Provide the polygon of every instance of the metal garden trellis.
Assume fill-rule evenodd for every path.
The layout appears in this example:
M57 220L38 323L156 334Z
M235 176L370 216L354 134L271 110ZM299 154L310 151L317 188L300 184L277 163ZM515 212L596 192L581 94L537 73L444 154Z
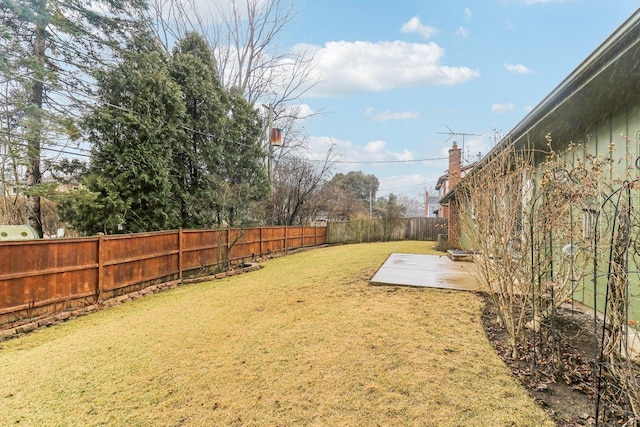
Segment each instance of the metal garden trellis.
M595 410L596 426L599 422L602 373L604 367L609 371L620 369L615 364L621 364L630 357L629 324L629 306L630 302L629 283L629 273L638 273L637 269L631 271L629 262L631 237L631 230L634 225L632 212L633 208L631 191L636 181L626 181L605 198L596 215L593 236L593 274L594 336L598 335L597 314L598 299L597 295L598 279L603 276L606 280L606 287L604 305L604 319L599 342L595 342L596 355L594 367L594 373L596 380L596 405ZM609 245L604 249L608 260L606 273L602 274L598 269L598 250L600 242L599 223L600 216L610 210L611 219L605 222L605 231L609 231ZM633 407L631 390L626 390L626 397L623 389L619 391L631 407L627 408L629 418L636 426L638 413ZM636 230L640 224L635 220Z
M533 318L536 323L536 310L542 310L542 293L544 282L554 284L557 278L556 264L563 259L557 255L553 224L564 218L554 218L550 226L545 215L558 206L550 206L560 198L567 204L568 235L559 236L570 239L559 242L563 245L561 252L569 262L568 269L571 299L573 305L577 283L582 279L583 286L587 286L588 273L576 278L576 258L579 251L591 259L592 268L591 279L593 298L593 375L595 387L595 417L596 425L600 424L603 370L621 379L625 363L631 363L629 351L630 345L629 313L630 303L630 275L635 274L640 284L638 264L640 259L634 259L635 268L630 269L630 256L640 257L640 221L635 214L632 193L640 179L622 181L617 187L604 190L595 185L590 188L586 185L589 173L583 164L572 169L556 168L550 173L547 185L532 198L529 212L530 254ZM638 386L626 378L614 394L626 403L624 408L629 425L637 425L638 409L634 400L639 392L632 388ZM555 334L555 286L549 286L551 334ZM576 236L575 211L583 211L583 236ZM607 284L604 290L604 307L600 303L602 299L597 290L603 283ZM604 308L603 319L599 326L599 307ZM640 169L640 156L635 163L636 169ZM532 329L536 343L537 326ZM534 365L536 362L536 347L534 343Z

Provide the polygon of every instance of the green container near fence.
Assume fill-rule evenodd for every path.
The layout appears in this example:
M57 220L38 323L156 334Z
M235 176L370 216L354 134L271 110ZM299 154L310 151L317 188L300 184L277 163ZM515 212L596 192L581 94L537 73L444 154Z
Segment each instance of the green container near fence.
M39 238L38 234L34 228L28 225L0 225L0 242L5 241L30 240L37 239Z

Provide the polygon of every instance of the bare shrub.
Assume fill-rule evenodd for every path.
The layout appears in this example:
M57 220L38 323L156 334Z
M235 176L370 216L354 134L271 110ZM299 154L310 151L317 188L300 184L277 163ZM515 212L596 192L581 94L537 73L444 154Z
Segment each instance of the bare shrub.
M504 326L509 336L509 343L513 357L518 357L518 346L524 338L526 308L531 304L531 283L528 265L527 249L529 245L529 237L525 230L525 226L528 222L527 213L522 197L526 181L532 170L527 153L510 148L498 153L485 164L466 177L461 183L461 189L458 193L460 206L466 206L468 210L462 214L461 228L468 241L462 244L476 252L475 263L479 278L485 291L489 294L498 310L500 323Z

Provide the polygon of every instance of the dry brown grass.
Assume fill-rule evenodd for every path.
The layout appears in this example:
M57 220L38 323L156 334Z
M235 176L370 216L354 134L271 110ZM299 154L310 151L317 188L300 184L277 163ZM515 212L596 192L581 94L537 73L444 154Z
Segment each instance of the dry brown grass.
M323 248L266 262L264 270L223 280L182 287L101 312L0 344L0 424L37 426L134 425L188 426L239 425L297 426L302 425L360 426L389 425L451 426L537 426L553 424L524 391L495 354L484 333L480 318L481 300L473 294L442 290L368 286L368 280L391 252L429 253L432 242L400 242Z

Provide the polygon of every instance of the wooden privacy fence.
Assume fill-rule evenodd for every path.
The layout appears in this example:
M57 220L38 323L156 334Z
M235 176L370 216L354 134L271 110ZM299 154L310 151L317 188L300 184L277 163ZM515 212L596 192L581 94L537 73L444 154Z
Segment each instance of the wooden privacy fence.
M223 269L230 264L235 264L259 256L319 245L326 243L326 227L300 227L264 227L248 229L208 230L177 230L162 232L66 239L0 242L0 325L20 319L54 312L95 302L137 290L149 285L182 279L186 275L196 275Z
M444 218L406 218L386 219L354 220L346 222L331 222L327 224L327 243L332 244L357 243L396 240L421 240L438 241L438 234L447 235L448 220Z

